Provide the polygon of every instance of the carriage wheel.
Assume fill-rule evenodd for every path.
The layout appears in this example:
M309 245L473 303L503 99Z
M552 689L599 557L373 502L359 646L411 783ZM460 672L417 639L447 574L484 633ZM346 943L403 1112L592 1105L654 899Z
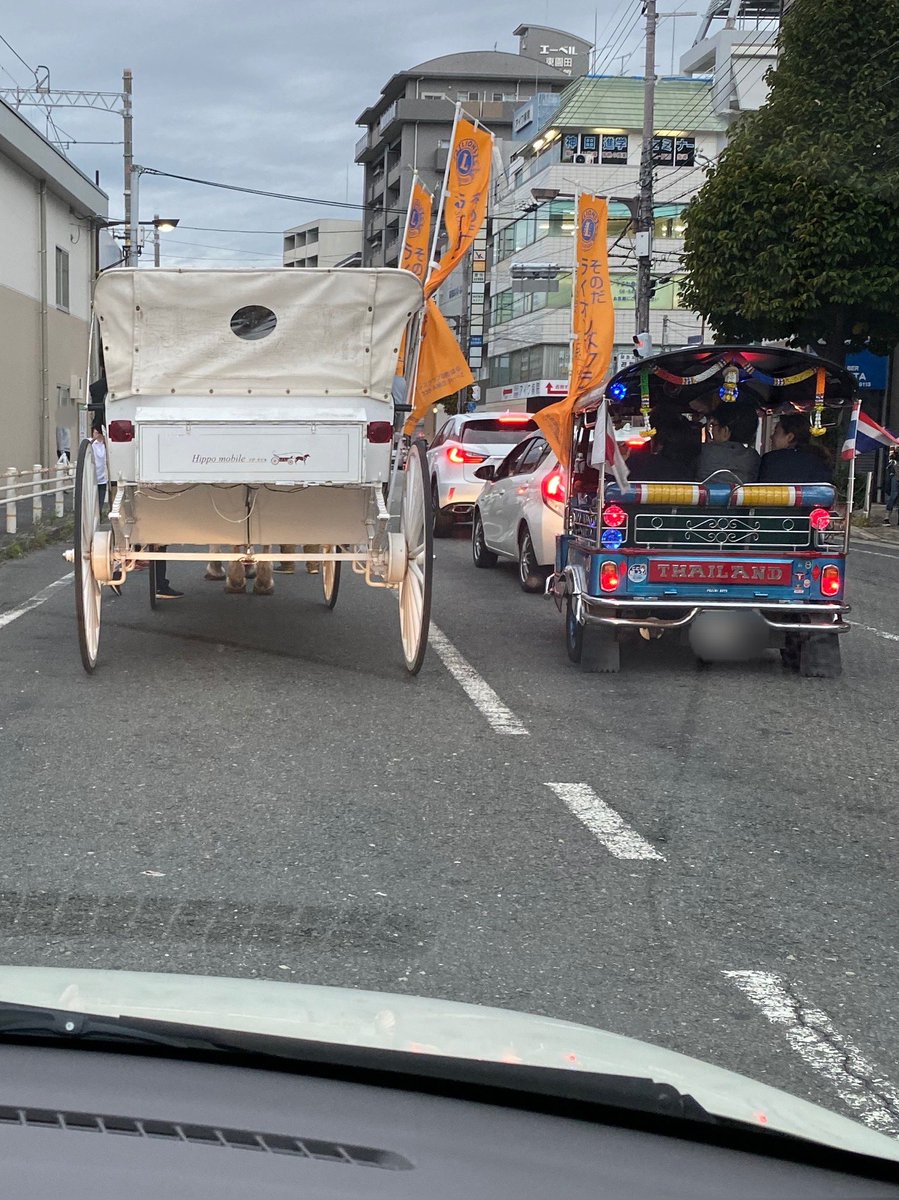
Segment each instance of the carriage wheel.
M399 587L400 628L406 666L410 673L417 674L421 667L427 647L430 618L433 569L433 520L430 493L427 483L427 463L423 441L416 441L410 448L405 467L400 522L400 531L404 538L406 554L406 570Z
M99 495L94 457L90 440L85 439L80 445L76 470L74 501L75 523L75 543L74 552L76 606L79 646L85 672L92 673L97 664L100 628L101 588L94 575L91 562L92 541L100 522Z
M329 609L333 609L336 603L339 590L342 565L340 561L323 561L321 565L321 577L325 604ZM322 546L323 552L337 552L340 547L334 546Z

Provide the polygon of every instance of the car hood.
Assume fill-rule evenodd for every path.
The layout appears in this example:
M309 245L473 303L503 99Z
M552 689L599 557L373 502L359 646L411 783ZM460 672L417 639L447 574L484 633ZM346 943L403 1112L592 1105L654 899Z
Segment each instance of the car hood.
M885 1135L773 1087L691 1057L624 1036L557 1019L445 1000L295 983L172 974L54 968L0 967L0 1001L111 1016L126 1016L339 1044L599 1073L647 1077L692 1095L709 1112L848 1150L899 1161L899 1143Z

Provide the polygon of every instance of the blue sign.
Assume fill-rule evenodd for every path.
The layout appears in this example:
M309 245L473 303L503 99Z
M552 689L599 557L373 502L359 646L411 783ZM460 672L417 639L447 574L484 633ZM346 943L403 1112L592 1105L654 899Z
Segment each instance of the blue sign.
M848 354L845 362L847 369L855 375L858 387L862 390L868 389L882 391L886 390L889 356L876 356L866 349Z
M469 345L472 347L483 347L483 335L472 335L469 340Z

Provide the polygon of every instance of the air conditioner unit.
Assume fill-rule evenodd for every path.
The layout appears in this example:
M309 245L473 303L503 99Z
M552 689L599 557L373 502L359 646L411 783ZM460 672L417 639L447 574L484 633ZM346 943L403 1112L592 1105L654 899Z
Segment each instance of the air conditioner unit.
M597 153L593 152L589 152L585 153L579 153L574 156L573 162L577 164L593 164L597 163L598 159Z

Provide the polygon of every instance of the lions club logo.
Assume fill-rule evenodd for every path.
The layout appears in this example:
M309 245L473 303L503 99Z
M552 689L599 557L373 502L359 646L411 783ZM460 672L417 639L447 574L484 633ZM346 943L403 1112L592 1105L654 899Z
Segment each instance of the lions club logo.
M477 142L473 139L466 139L461 141L455 155L455 164L457 173L462 180L470 179L477 167L479 151Z
M587 243L592 242L596 237L598 222L598 214L595 209L589 208L584 213L581 222L581 238L582 242Z

